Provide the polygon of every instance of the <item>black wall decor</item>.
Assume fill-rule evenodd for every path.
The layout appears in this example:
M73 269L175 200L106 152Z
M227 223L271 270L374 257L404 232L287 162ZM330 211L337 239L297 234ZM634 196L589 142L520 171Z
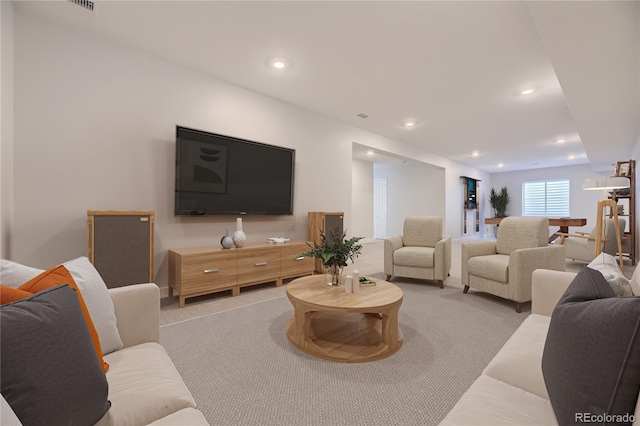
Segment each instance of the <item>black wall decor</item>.
M463 181L464 189L464 209L477 209L478 206L477 202L478 190L478 184L480 180L465 176L460 176Z

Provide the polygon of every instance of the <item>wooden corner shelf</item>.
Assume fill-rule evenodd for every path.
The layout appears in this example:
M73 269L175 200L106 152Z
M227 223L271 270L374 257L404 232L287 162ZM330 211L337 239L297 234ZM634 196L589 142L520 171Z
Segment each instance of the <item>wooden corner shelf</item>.
M626 190L613 190L608 198L617 202L622 199L624 208L624 213L618 215L628 218L628 231L623 232L622 254L630 258L632 265L636 264L637 257L636 248L637 234L636 225L637 221L636 206L636 189L635 160L630 160L626 161L617 161L615 169L615 177L623 177L629 179L629 187L628 194Z

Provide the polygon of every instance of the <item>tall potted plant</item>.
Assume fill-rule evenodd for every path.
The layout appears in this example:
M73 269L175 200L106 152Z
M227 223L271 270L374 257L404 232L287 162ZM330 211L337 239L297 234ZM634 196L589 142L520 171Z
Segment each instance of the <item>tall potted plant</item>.
M489 198L489 202L491 206L495 212L495 217L502 218L507 216L507 210L510 204L511 200L507 187L503 186L499 192L492 188L490 192Z
M321 243L306 244L312 249L310 251L303 253L300 256L317 258L322 260L323 264L327 268L331 278L330 285L340 285L340 274L343 267L347 265L348 259L353 263L355 258L361 253L362 245L357 243L363 237L353 237L346 240L346 232L343 232L337 227L330 230L328 235L321 234Z

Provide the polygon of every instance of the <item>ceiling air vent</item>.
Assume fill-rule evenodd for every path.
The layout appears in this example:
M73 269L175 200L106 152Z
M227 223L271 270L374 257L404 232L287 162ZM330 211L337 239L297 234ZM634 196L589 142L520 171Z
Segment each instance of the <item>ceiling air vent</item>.
M86 0L67 0L70 2L82 7L91 11L94 11L95 6L95 2L94 1Z
M357 116L363 119L365 119L369 117L368 115L361 113L359 114L357 114Z

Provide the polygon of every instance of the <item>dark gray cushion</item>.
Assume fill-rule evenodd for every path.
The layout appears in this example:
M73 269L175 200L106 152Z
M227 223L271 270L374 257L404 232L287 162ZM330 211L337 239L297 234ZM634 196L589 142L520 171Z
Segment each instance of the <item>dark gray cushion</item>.
M89 331L74 290L67 285L61 285L42 291L30 297L0 307L0 333L3 341L0 347L1 366L0 377L2 394L24 425L90 425L96 423L109 409L107 380L96 355Z
M640 387L640 297L617 297L600 272L589 268L582 268L566 291L553 312L543 354L542 370L552 406L559 424L585 423L585 416L606 416L598 424L631 423Z

